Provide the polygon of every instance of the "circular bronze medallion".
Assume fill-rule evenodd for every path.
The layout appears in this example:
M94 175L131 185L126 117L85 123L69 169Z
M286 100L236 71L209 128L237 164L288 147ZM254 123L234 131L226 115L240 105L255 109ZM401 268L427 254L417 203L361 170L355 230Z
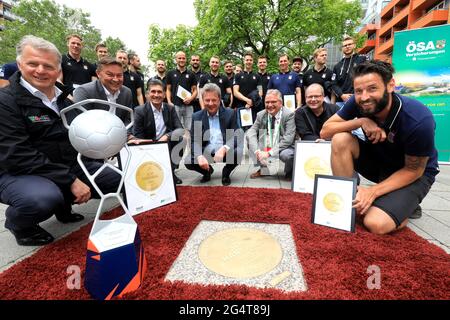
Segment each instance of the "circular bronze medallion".
M187 97L187 93L183 91L182 93L181 91L181 95L183 99L186 99Z
M243 114L243 120L245 121L249 121L250 120L250 116L247 112L246 114Z
M292 108L293 106L292 105L292 101L290 100L289 99L286 103L287 108Z
M329 193L325 195L323 199L323 203L326 209L332 213L336 213L340 212L343 208L343 201L342 197L338 194L334 193Z
M257 277L273 270L281 261L283 254L282 249L278 241L271 235L263 231L247 228L237 228L220 231L212 235L203 241L199 247L198 254L200 260L206 268L222 276L241 279Z
M140 165L136 171L135 177L137 184L142 190L150 192L157 190L162 184L164 179L164 171L158 163L151 161L147 161Z
M306 161L304 165L304 169L306 174L309 178L314 179L316 174L320 174L327 175L331 174L331 170L330 167L325 161L318 157L311 157Z

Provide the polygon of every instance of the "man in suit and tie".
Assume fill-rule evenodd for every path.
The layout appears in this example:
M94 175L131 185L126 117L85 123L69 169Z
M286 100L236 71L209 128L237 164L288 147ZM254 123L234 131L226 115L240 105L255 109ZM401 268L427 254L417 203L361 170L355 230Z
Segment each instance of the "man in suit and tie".
M97 99L116 103L131 108L133 107L133 103L131 90L123 85L123 75L122 64L114 59L109 57L105 57L98 62L97 73L98 79L80 86L73 93L74 102L79 102L88 99ZM121 109L117 109L116 114L127 125L130 121L129 113ZM98 109L109 110L106 105L93 103L85 106L88 109Z
M203 176L200 182L204 183L209 181L213 172L212 163L226 162L222 174L222 185L227 186L231 184L230 174L239 163L242 157L243 133L240 135L240 131L236 131L236 115L233 110L224 108L221 104L221 90L215 83L207 83L201 91L202 99L204 105L204 109L197 112L193 115L191 130L191 154L190 161L186 161L185 165L187 169L196 171L202 174Z
M294 153L295 123L294 113L287 108L283 107L282 96L279 90L275 89L269 89L266 95L265 102L265 110L260 111L257 115L256 121L248 131L247 138L250 155L256 157L257 162L260 167L267 166L269 157L278 158L285 163L285 178L289 180L292 176ZM249 176L253 179L261 176L261 168Z
M142 142L168 142L171 154L172 166L173 170L177 169L182 156L182 151L185 146L183 140L184 129L178 117L174 106L163 102L165 97L164 85L161 80L151 79L148 83L146 96L147 102L143 105L136 107L134 111L135 116L132 134L129 138L129 143L133 143L138 144ZM174 180L176 184L182 184L182 180L174 174Z

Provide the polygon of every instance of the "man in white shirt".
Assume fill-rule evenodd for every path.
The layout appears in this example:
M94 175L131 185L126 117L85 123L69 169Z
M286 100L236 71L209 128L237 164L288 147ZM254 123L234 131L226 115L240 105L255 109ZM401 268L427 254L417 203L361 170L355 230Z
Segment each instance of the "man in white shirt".
M247 138L250 155L255 155L257 164L263 167L267 167L270 158L278 158L285 163L285 178L290 180L292 176L294 153L295 124L294 113L286 107L283 107L282 96L279 90L275 89L269 89L266 95L265 102L265 110L260 111L257 115L256 121L248 131ZM253 179L261 176L261 168L249 176Z
M168 142L169 148L171 155L172 165L173 171L178 168L186 142L183 139L184 130L175 110L174 106L163 102L165 97L164 85L160 80L152 79L149 83L146 96L148 102L141 106L136 107L134 111L135 118L133 128L133 135L129 136L129 143L133 143L138 144L142 142ZM177 177L174 172L173 176L176 184L181 184L182 180Z
M72 90L56 82L61 68L61 54L53 44L43 39L32 36L24 36L17 47L17 59L19 71L12 76L8 87L0 89L0 118L4 121L0 129L0 202L7 204L5 228L11 231L19 245L28 246L38 246L48 244L54 240L52 235L40 227L39 223L48 219L54 215L61 223L71 223L81 221L84 217L71 211L72 203L84 203L93 197L99 197L77 162L77 153L70 143L67 131L61 120L60 111L73 103L66 98ZM96 183L104 193L116 192L120 179L118 174L110 169L102 172L96 179ZM100 168L101 163L87 160L84 163L89 172L93 173Z
M123 85L123 71L121 63L110 57L106 57L101 59L98 63L97 72L98 79L92 82L82 85L75 90L73 94L74 102L79 102L88 99L97 99L117 103L131 108L133 107L133 103L131 90ZM117 110L117 115L125 124L129 123L129 113L124 110ZM89 104L85 107L89 109L99 109L108 110L107 106L100 104Z

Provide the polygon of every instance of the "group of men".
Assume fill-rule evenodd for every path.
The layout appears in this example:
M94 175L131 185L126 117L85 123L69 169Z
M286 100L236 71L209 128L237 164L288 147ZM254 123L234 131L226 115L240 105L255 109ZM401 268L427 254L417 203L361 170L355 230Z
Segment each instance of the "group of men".
M26 35L17 46L17 62L19 70L9 79L9 85L0 90L0 115L3 123L0 129L0 202L7 204L5 227L14 235L19 245L43 245L52 242L54 237L38 225L53 215L64 224L82 220L84 216L71 212L72 203L84 203L98 195L76 161L76 152L70 144L67 131L62 124L60 112L74 102L68 98L73 90L73 100L77 101L95 97L135 108L135 124L129 135L129 143L139 143L151 141L169 141L173 150L176 144L190 142L191 155L185 158L186 168L199 172L202 176L201 183L211 180L214 163L225 162L222 174L222 185L229 185L232 171L240 163L245 136L237 122L238 112L230 108L233 98L225 106L224 95L231 93L213 81L226 80L216 73L217 58L212 58L211 76L198 93L196 73L186 70L186 55L181 52L177 54L177 69L168 73L166 85L160 80L152 78L146 91L146 103L137 95L139 107L134 106L131 90L123 85L125 75L124 60L103 57L98 61L94 76L86 61L71 52L64 58L54 45L43 39ZM286 66L287 55L280 57L280 78L272 76L267 83L267 91L263 92L259 76L251 71L252 57L247 55L244 59L244 70L233 78L233 96L241 108L254 108L264 98L263 108L256 113L255 121L246 134L251 155L261 167L266 166L270 158L279 157L284 163L287 176L292 171L293 145L296 134L302 139L320 140L327 139L332 141L332 168L335 175L351 177L358 173L377 184L370 187L359 187L353 204L369 231L379 234L385 234L404 227L429 190L439 170L434 142L435 122L429 109L419 102L394 93L393 69L388 63L376 61L357 63L352 56L344 58L341 73L352 77L354 94L343 89L339 98L347 102L341 110L325 101L327 87L314 82L305 89L305 106L293 111L283 105L286 92L282 87L290 88L292 80L298 84L293 73L291 79ZM105 170L95 179L103 193L116 191L120 178L113 170ZM82 69L93 80L81 85L77 77L59 76L65 67ZM95 172L101 164L97 161L85 159L88 171ZM194 113L189 108L198 94L201 110ZM350 133L361 127L365 136L364 141ZM68 41L76 53L81 45ZM180 85L191 94L180 95ZM293 95L301 103L296 85ZM124 122L128 121L126 114L118 114ZM183 148L177 148L176 154L181 158ZM257 86L252 91L246 80ZM255 178L261 176L258 170L251 175ZM178 165L172 152L174 169ZM70 86L63 85L64 81L72 81Z

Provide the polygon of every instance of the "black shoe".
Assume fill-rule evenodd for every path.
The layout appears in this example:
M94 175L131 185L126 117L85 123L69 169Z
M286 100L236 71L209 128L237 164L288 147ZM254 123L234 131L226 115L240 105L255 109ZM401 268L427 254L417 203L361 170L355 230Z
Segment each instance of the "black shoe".
M211 180L211 175L213 174L214 170L210 164L209 168L209 172L208 173L203 175L202 179L200 181L201 183L205 183Z
M229 176L226 176L222 177L222 185L227 186L229 186L231 183L230 177Z
M292 172L290 173L285 174L284 179L287 181L292 181Z
M56 215L57 220L63 223L73 223L81 221L84 219L84 216L80 214L74 213L69 213L71 214L60 215Z
M181 179L174 174L173 176L175 184L182 184L183 182Z
M420 206L420 204L414 211L410 217L408 218L413 219L417 219L421 218L422 214L422 210Z
M52 235L45 230L37 225L35 226L20 230L15 230L9 229L16 239L18 245L25 246L40 246L45 245L50 243L55 239Z
M201 183L205 183L211 180L211 174L209 173L204 175L203 175L202 179L200 181Z

